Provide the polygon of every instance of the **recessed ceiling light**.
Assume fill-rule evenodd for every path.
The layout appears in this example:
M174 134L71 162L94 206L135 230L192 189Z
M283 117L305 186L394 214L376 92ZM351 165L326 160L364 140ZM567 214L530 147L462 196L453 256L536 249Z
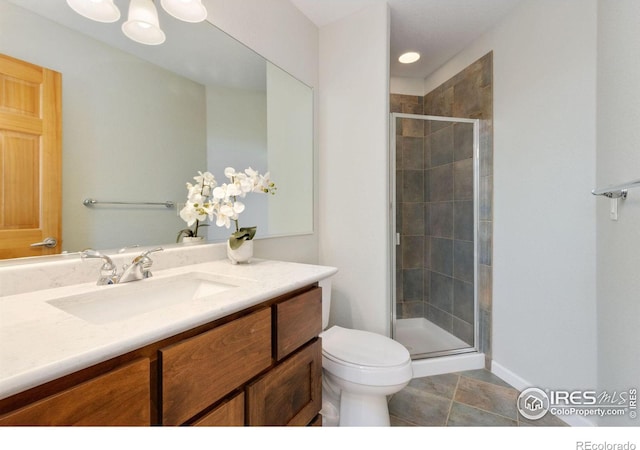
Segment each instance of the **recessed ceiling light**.
M413 63L419 60L420 58L420 54L416 52L408 52L403 54L398 58L399 62L406 64Z

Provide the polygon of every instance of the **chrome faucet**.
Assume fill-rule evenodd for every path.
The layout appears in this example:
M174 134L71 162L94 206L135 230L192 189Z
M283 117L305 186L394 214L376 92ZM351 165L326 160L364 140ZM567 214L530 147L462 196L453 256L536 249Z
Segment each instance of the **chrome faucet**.
M140 255L133 259L132 264L123 266L123 272L119 278L118 283L124 283L149 278L152 276L151 269L153 262L149 256L149 254L154 252L163 251L163 248L159 247L158 248L144 252Z
M103 259L103 264L100 270L100 276L96 285L104 285L124 283L149 278L152 276L151 269L153 262L148 254L155 252L164 250L160 247L145 252L133 259L132 263L123 267L123 272L118 276L117 269L110 257L99 252L93 249L87 249L80 252L82 259L99 258Z
M102 258L103 264L100 270L100 276L97 282L97 285L106 285L118 283L117 269L110 257L99 252L91 248L83 250L80 254L82 259Z

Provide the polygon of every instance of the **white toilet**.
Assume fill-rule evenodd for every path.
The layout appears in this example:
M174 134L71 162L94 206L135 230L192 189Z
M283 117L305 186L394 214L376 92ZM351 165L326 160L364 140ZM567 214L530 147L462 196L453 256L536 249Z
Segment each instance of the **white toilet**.
M325 279L319 283L322 288L323 329L327 329L320 335L322 339L323 399L322 413L324 426L390 426L387 396L398 392L408 384L413 374L410 355L407 349L399 343L385 336L370 332L343 328L335 325L327 330L331 298L331 279Z

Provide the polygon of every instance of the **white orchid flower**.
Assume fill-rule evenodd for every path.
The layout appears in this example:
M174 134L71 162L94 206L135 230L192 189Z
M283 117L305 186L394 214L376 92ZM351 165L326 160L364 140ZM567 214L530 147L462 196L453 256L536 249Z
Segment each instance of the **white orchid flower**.
M189 226L193 225L199 218L199 214L193 203L187 202L184 208L180 212L180 216L187 224Z
M235 184L226 184L228 185L223 185L226 191L226 198L228 198L234 196L239 196L242 194L242 190Z
M275 183L271 182L269 172L263 175L250 167L239 173L232 167L226 167L223 174L232 181L218 186L213 175L209 172L199 172L194 178L195 184L187 182L186 186L188 191L187 200L179 215L190 227L195 223L195 230L182 230L177 239L186 231L191 231L192 235L197 235L199 227L208 219L213 222L214 218L217 226L230 228L231 221L235 222L235 230L239 230L238 217L245 209L245 205L237 199L244 198L248 192L267 193L274 194L276 189ZM242 239L251 239L253 234L248 238L244 234Z
M230 227L230 220L237 220L237 216L232 206L228 204L222 204L217 212L217 216L216 225L220 227L225 225L226 229Z
M238 201L237 201L233 203L233 207L232 207L235 214L234 213L236 220L238 216L238 215L244 211L245 207L246 206L242 203Z
M209 186L214 187L218 184L217 183L214 176L209 172L208 171L203 173L199 171L198 173L199 175L194 177L194 179L199 185L204 186Z
M224 174L227 178L232 179L236 174L236 173L235 169L231 167L227 167L224 171Z
M238 195L244 198L246 194L252 191L253 187L253 182L245 176L240 176L236 178L234 183L237 188L239 192Z
M212 194L213 197L215 201L225 200L227 195L226 190L224 187L225 185L221 186L220 186L213 189Z

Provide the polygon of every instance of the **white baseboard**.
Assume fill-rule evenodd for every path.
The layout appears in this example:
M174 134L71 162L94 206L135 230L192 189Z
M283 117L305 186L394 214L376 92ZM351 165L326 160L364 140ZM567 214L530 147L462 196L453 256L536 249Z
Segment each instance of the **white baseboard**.
M530 387L537 387L515 373L494 360L491 363L491 372L508 383L516 389L521 391ZM581 416L571 415L573 416L562 416L560 419L573 427L593 427L597 425L590 420Z

